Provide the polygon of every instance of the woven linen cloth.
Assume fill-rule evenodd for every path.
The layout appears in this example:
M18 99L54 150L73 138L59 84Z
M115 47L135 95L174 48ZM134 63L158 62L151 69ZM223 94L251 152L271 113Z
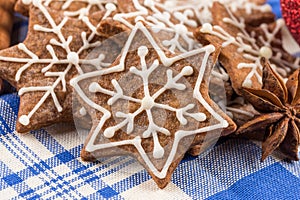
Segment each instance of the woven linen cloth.
M144 169L132 157L116 157L103 159L97 163L81 162L80 155L83 141L72 125L60 124L24 135L15 133L15 122L17 118L19 99L17 94L0 95L0 199L128 199L300 199L300 162L288 162L271 155L264 162L260 162L261 152L260 145L248 140L236 139L227 139L220 142L212 149L199 157L186 156L173 174L171 183L163 190L158 189L154 182ZM22 17L17 16L13 38L13 44L23 40L26 35L27 23ZM269 1L279 16L279 1Z

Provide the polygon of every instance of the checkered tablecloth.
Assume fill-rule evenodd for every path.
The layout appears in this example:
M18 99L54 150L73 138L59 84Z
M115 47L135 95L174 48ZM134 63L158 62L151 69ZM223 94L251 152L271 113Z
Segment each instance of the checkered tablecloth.
M82 162L80 158L80 152L83 142L72 125L61 124L24 135L16 134L14 130L18 111L19 98L16 94L0 95L0 199L108 199L300 199L300 162L288 162L272 156L260 163L261 150L259 145L247 140L237 139L229 139L221 141L211 150L198 157L186 156L174 173L170 184L163 190L158 189L154 182L143 168L131 157L117 157L104 159L97 163L90 163ZM15 43L24 39L27 25L23 18L17 17L13 39ZM278 1L269 1L278 13Z

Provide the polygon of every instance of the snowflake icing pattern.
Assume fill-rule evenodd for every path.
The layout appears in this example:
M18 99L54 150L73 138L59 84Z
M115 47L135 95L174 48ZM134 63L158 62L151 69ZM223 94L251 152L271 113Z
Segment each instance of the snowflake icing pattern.
M243 87L252 87L252 78L255 77L261 85L262 83L262 78L261 74L263 66L260 61L263 56L272 63L281 63L281 68L276 67L274 64L272 66L279 72L283 75L286 76L290 69L298 69L300 62L299 58L295 59L294 63L290 63L286 61L282 58L281 50L275 48L271 48L273 41L277 40L276 35L281 31L285 24L282 19L277 20L275 28L271 32L268 28L267 24L262 24L260 27L263 31L266 37L260 36L258 37L259 41L264 46L259 46L259 45L255 38L257 36L255 31L250 33L244 28L246 27L244 19L235 17L229 8L225 6L227 11L229 15L229 18L224 18L223 21L235 27L241 31L235 36L233 36L222 28L221 26L215 25L214 26L209 23L205 23L200 30L203 33L208 33L220 38L224 41L221 47L225 47L232 44L238 47L238 52L243 54L243 57L254 63L240 63L236 68L241 69L247 68L251 69L247 76L243 82Z
M167 174L168 170L176 155L178 145L181 140L186 137L209 131L216 130L228 127L228 122L224 119L209 105L200 92L200 87L208 62L209 56L215 49L212 45L206 46L193 51L169 58L158 45L151 34L140 21L135 26L132 30L128 40L125 45L121 55L119 64L106 69L81 75L71 80L71 84L74 88L81 99L92 108L97 110L103 113L101 119L94 129L92 129L91 135L86 143L85 150L91 153L98 150L126 145L133 145L137 150L147 166L157 178L165 178ZM196 85L193 89L193 98L201 104L211 115L218 122L201 128L197 127L192 130L179 130L174 133L174 142L161 172L155 167L152 160L150 159L142 146L142 139L152 137L154 145L153 155L154 159L159 159L165 155L165 150L160 144L157 133L161 133L168 136L171 133L166 129L155 124L152 115L151 108L157 108L167 110L176 113L177 120L183 125L188 124L188 118L201 122L207 120L207 114L188 112L195 107L195 104L190 104L181 108L175 108L169 105L156 103L155 100L161 95L169 89L182 90L186 90L186 85L177 82L183 78L194 73L193 68L189 66L185 66L175 77L172 70L166 70L167 81L162 88L151 96L148 87L149 77L156 68L160 65L158 59L148 66L145 59L149 51L147 47L142 45L138 49L138 55L142 69L138 69L134 66L129 69L129 73L142 78L144 95L143 99L134 98L123 94L124 88L115 80L110 81L114 87L115 91L108 90L102 87L96 81L90 84L89 89L91 93L101 93L112 97L106 103L111 106L118 100L124 100L141 105L134 113L125 113L121 111L116 111L116 117L121 118L121 122L114 126L105 128L102 135L106 138L114 137L118 130L125 129L127 134L131 134L135 127L134 118L145 110L149 124L146 131L132 139L112 142L96 144L97 137L101 132L106 121L112 117L112 113L89 98L85 92L85 90L80 87L79 82L88 80L105 75L124 71L125 67L125 60L129 50L137 31L141 31L150 43L153 48L156 52L161 62L164 66L168 67L180 60L196 55L203 54L203 60L200 67Z
M1 61L22 63L26 63L16 72L15 80L18 82L22 76L23 72L35 64L47 65L41 70L45 77L57 77L56 81L50 86L26 87L20 89L19 92L20 97L26 93L40 91L45 93L43 96L31 111L31 112L26 115L21 116L19 119L20 123L26 126L30 124L30 119L34 114L42 105L48 97L52 97L54 103L58 112L62 112L63 110L56 95L55 90L61 83L62 87L62 92L66 92L67 88L67 82L65 78L72 68L75 67L79 74L84 74L81 66L87 64L99 69L110 66L110 63L104 63L105 55L101 53L98 58L90 59L88 60L79 58L79 55L86 50L99 46L102 42L98 41L93 43L90 42L99 34L96 32L97 27L93 26L87 17L83 17L83 21L91 31L91 33L88 37L86 32L81 32L81 37L83 44L76 52L71 51L70 46L73 40L72 36L65 38L62 32L62 29L69 19L65 16L59 24L56 24L46 7L38 0L34 0L33 5L39 9L47 20L49 22L50 28L41 26L37 24L33 26L35 31L39 32L52 33L57 36L58 40L54 38L50 40L50 44L46 45L47 50L51 56L51 58L41 59L32 51L27 48L25 44L21 43L17 47L29 56L28 58L4 57L0 56ZM63 59L58 58L54 50L54 46L62 47L66 53L66 57ZM50 71L54 65L65 65L67 66L63 72L51 72ZM112 11L106 11L109 13Z
M163 31L175 35L169 40L167 39L161 42L166 47L172 52L185 52L190 51L196 48L200 47L200 45L194 38L192 32L188 30L188 27L197 28L198 26L197 22L191 18L195 15L192 11L188 10L182 11L177 11L173 13L168 12L164 5L156 2L152 0L145 0L142 5L138 0L132 0L135 7L137 11L130 13L120 13L115 15L113 19L122 23L131 29L136 25L131 23L128 19L135 18L135 22L139 21L143 21L147 25L152 28L153 32L159 32ZM178 23L172 22L172 18L178 20ZM183 46L181 42L187 43ZM164 11L160 11L161 8Z
M158 137L158 132L162 133L168 136L171 134L167 129L160 127L155 124L151 110L153 108L158 108L167 110L176 113L177 118L181 125L185 125L188 123L187 116L195 119L200 122L206 120L206 115L203 113L189 113L189 110L193 109L196 106L194 104L190 104L183 108L178 109L167 105L156 103L155 100L165 92L168 90L176 89L177 90L186 90L186 85L176 82L185 76L190 76L193 72L193 68L189 66L184 67L180 73L173 78L173 72L170 68L167 72L167 83L158 91L154 94L150 96L149 86L149 77L153 71L157 69L160 65L158 60L155 60L153 64L148 68L146 64L146 57L148 54L148 48L144 46L140 46L138 50L138 55L140 58L140 62L142 67L141 71L135 67L130 67L130 73L134 74L141 77L143 81L143 89L145 95L143 99L138 99L124 95L122 88L116 80L113 80L112 83L114 87L117 92L112 91L108 91L100 86L99 84L95 83L90 86L90 91L94 93L98 92L106 94L112 97L107 101L108 105L112 106L115 102L121 99L131 101L137 103L141 105L139 109L133 113L129 113L117 112L116 116L120 118L124 118L125 120L115 126L108 128L104 131L104 137L110 138L114 136L116 132L126 126L127 126L127 134L133 133L134 128L135 118L140 114L145 111L146 111L149 123L148 128L143 134L142 138L148 138L152 136L154 141L154 149L153 154L154 158L161 158L164 154L164 150L161 146Z
M189 10L194 12L196 18L200 24L209 23L213 22L212 21L212 16L211 9L214 1L209 1L189 0L167 0L162 4L159 6L163 7L170 12L173 12L185 10ZM263 12L271 12L271 8L269 4L262 5L258 5L255 3L248 0L219 0L218 2L228 6L233 12L235 12L240 9L245 10L247 14L251 14L253 10L257 10Z
M64 15L68 17L74 17L80 19L82 19L90 14L91 9L95 6L100 11L108 11L108 10L112 11L116 10L116 6L115 5L117 2L117 0L60 0L59 2L63 3L61 7L61 10L65 10ZM68 10L72 4L73 3L82 3L86 5L84 6L83 6L74 11L68 11ZM56 0L39 0L37 1L43 2L43 6L49 7L51 3L56 2L58 1ZM27 5L37 0L26 0L22 0L23 4Z

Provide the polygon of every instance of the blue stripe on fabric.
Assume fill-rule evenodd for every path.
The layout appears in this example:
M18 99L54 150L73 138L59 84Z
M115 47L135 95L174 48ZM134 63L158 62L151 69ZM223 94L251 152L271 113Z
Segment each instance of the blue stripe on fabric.
M110 198L111 198L117 195L118 195L118 193L110 187L108 187L110 186L106 187L98 191L102 197L107 198L105 199Z
M0 162L0 171L1 169L0 178L0 190L4 190L5 189L8 187L10 186L5 182L3 178L8 175L11 174L13 174L12 170L9 169L6 164L1 161Z
M78 146L68 151L54 139L51 135L47 134L47 135L44 133L48 133L44 130L39 130L41 131L35 132L33 133L36 138L44 145L54 154L58 154L60 156L56 156L47 160L48 161L45 162L49 164L51 168L55 167L63 163L67 165L72 171L74 170L85 168L85 167L82 163L75 159L75 158L80 156L79 148ZM91 171L87 168L86 170L82 170L81 173L77 174L77 176L74 181L81 179L82 179L84 183L91 185L96 191L97 189L107 187L107 185L102 181L100 177L95 174L97 172L101 170L101 168L107 168L107 166L103 165L99 166L101 167L95 169ZM60 155L64 154L67 155L67 158L63 158L65 157ZM76 188L82 185L83 184L78 184ZM94 163L89 166L94 166Z
M142 183L147 181L151 179L151 176L145 171L147 170L143 170L139 172L132 175L125 179L121 180L121 181L114 184L110 187L112 188L119 193L123 193L123 192L135 187L141 184Z
M8 103L9 105L12 109L15 114L17 114L18 113L20 100L18 95L15 93L13 94L11 94L1 95L1 99Z
M181 163L174 172L172 178L172 182L178 186L184 192L194 199L203 199L226 189L230 187L233 183L249 174L257 171L276 162L273 158L269 157L264 163L260 163L261 149L249 141L237 139L229 139L229 140L216 147L205 156L201 155L190 161Z
M281 12L280 5L280 1L278 0L269 0L266 2L272 6L273 13L274 12L278 18L281 18L282 17Z
M11 143L22 155L22 157L21 157L13 151L10 150L14 155L17 158L27 167L28 167L27 170L31 170L32 168L27 161L24 160L25 157L31 164L34 163L35 163L31 158L27 157L25 152L21 151L23 150L19 148L19 146L14 144L11 140L11 138L7 136L7 140L11 141ZM52 170L48 170L43 172L43 174L47 176L50 179L52 179L52 181L48 182L43 178L40 178L44 181L44 185L49 185L51 189L56 191L60 189L61 188L57 185L58 184L54 185L50 183L55 183L55 181L53 181L53 175L57 177L58 175ZM14 181L9 183L7 182L8 178L7 179L3 179L10 185L14 185L19 183L22 185L20 186L17 185L15 189L20 193L25 190L29 190L30 188L23 182L16 182ZM29 177L21 177L20 175L21 180L23 181L27 179ZM5 143L7 149L10 149L10 147ZM67 195L72 195L69 193L67 193ZM23 173L26 174L31 174L29 173ZM20 139L16 138L16 140L18 140ZM20 144L19 145L22 144L19 140ZM12 180L18 180L16 179L18 178L14 179ZM14 135L15 134L11 135L17 137ZM23 146L25 145L22 146L25 148L27 148ZM34 154L31 155L35 156ZM37 157L36 157L37 159L39 158ZM18 174L21 175L21 174L22 173ZM52 175L49 174L53 173L52 174ZM54 196L57 197L57 196L58 195Z
M6 123L4 119L3 119L1 115L0 116L0 125L1 123L0 130L0 138L2 134L3 135L6 135L12 132L12 131Z
M19 153L21 153L22 157L15 153L15 151L11 150L8 144L4 143L4 144L8 150L13 153L15 157L19 159L27 168L29 170L32 172L33 167L32 167L23 159L25 158L31 163L35 163L32 159L27 156L27 154L19 147L21 146L26 149L29 153L37 159L39 160L39 158L38 156L34 154L34 152L29 149L16 135L13 134L9 137L5 137L11 144L12 146L16 148ZM43 170L45 175L49 177L50 179L53 178L53 174L55 176L59 176L52 170L48 170L48 171ZM58 190L60 189L59 185L51 185L51 189L54 190ZM17 184L17 182L11 181L12 182L8 182L8 184L13 185ZM12 140L13 137L18 143L19 144L15 144ZM71 197L73 197L70 192L65 194L68 195ZM29 176L25 177L22 177L22 180L26 180L28 177ZM29 188L27 187L23 187L23 189L27 190ZM0 140L3 144L3 141L0 137ZM31 174L29 173L23 173L29 175ZM44 179L45 185L47 184L47 183ZM50 184L55 182L50 181ZM36 162L35 167L38 166ZM45 164L41 161L42 164L45 165ZM43 168L37 167L39 168L39 170ZM65 185L69 186L68 185L67 182ZM23 191L17 191L21 193ZM52 175L49 175L49 173L51 174L52 172ZM7 179L4 180L7 182ZM11 179L14 180L18 180L16 179ZM50 168L48 167L47 167L48 169ZM81 195L79 194L78 194L79 196Z
M300 198L300 179L293 175L278 163L276 163L259 171L248 176L243 178L232 185L231 187L224 191L212 196L207 199L229 199L233 200L248 199L271 199L269 200L278 199L284 199L295 200Z
M34 193L34 190L32 189L30 189L24 192L19 195L20 196L26 198L24 197L31 195L29 194Z

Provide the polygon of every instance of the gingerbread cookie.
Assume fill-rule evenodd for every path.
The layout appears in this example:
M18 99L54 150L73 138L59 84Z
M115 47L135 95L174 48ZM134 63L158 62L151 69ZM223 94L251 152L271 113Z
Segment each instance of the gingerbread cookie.
M60 1L54 0L38 0L39 1L46 7L50 8L54 10L64 11L64 15L68 17L76 18L81 19L84 17L88 16L96 12L103 11L111 10L115 10L115 8L116 0L101 0L97 1L85 0L58 0ZM29 8L32 3L37 0L19 0L18 0L15 6L15 11L20 13L26 16L28 16L29 12Z
M282 40L281 31L284 26L284 22L280 20L270 24L262 24L258 27L254 28L246 25L243 16L235 16L227 6L216 2L213 5L213 10L215 10L213 17L213 24L206 23L195 32L195 37L203 43L207 42L223 48L219 59L221 63L226 69L231 79L233 87L238 94L241 94L241 89L243 86L257 88L261 87L262 81L262 66L260 60L263 57L267 58L280 74L285 77L294 69L298 68L300 63L300 59L297 59L288 54L282 47Z
M0 76L17 88L20 96L20 106L16 129L21 133L40 128L57 122L72 121L72 89L69 84L69 80L80 74L84 73L82 66L87 65L96 70L110 65L109 60L114 60L113 55L114 49L111 49L108 55L104 52L94 52L93 57L87 57L101 42L104 38L99 36L96 30L98 22L104 17L111 13L110 9L103 15L97 15L100 19L84 17L80 19L66 17L62 11L52 10L46 7L39 1L34 1L30 8L29 29L28 35L25 42L5 50L0 51Z
M193 30L198 27L198 23L193 18L194 15L192 11L188 10L185 10L173 12L169 12L163 4L153 0L140 1L136 0L130 0L122 1L118 1L118 7L121 13L116 13L112 18L108 18L100 23L98 30L99 33L103 33L107 37L112 36L116 34L131 30L135 25L136 21L142 21L155 32L157 33L157 37L162 43L165 48L174 53L180 52L180 53L189 51L194 49L200 47L199 42L195 40L193 34ZM116 30L118 31L112 31L112 29Z
M275 16L272 12L271 6L267 4L265 0L224 0L219 0L219 2L227 6L231 11L237 15L244 16L246 24L253 24L251 25L257 24L257 17L259 17L259 23L263 22L267 23L273 21ZM181 0L174 1L172 0L167 0L163 2L164 7L169 11L173 12L185 10L189 10L189 11L194 13L193 18L198 22L199 26L205 23L212 23L213 19L212 14L212 6L214 1Z
M164 47L172 53L185 53L201 47L202 45L194 39L193 32L199 25L196 15L190 7L177 10L170 10L167 1L157 1L149 0L145 1L131 0L118 0L118 7L121 13L116 13L113 17L103 20L97 30L106 37L110 37L117 34L130 31L135 26L136 22L141 21L154 32L156 37ZM223 76L222 74L215 70L214 70L212 75L219 78Z
M12 29L13 23L13 7L15 3L15 0L1 0L0 3L0 49L2 49L6 48L10 46L10 37Z
M212 68L216 61L217 51L214 55L215 48L211 45L200 48L189 52L176 55L164 49L152 32L141 22L136 22L119 57L109 68L81 75L73 79L71 83L80 98L89 108L89 112L93 120L93 127L85 143L81 156L83 160L93 161L100 157L120 155L130 155L136 158L148 171L160 188L164 188L170 181L172 173L190 147L205 142L207 138L219 137L222 130L228 134L235 130L235 124L218 107L208 96L208 81Z

